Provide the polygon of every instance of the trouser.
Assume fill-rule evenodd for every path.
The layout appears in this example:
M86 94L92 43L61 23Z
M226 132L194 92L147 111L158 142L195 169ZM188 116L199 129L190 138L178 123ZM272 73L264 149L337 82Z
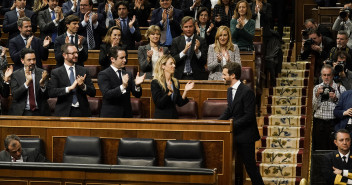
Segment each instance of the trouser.
M333 141L334 139L334 135L335 119L330 119L326 120L317 118L314 118L313 121L313 136L312 134L313 143L312 141L313 146L313 150L335 150L336 148Z

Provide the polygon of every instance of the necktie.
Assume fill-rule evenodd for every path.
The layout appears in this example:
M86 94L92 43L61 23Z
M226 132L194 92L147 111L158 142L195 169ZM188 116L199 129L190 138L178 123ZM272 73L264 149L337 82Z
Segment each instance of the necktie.
M31 83L30 83L28 88L29 92L28 91L29 95L29 100L30 110L33 111L36 109L35 99L34 92L33 79Z
M346 161L346 156L343 156L342 158L344 163L348 163Z
M231 106L233 100L232 99L232 87L229 87L227 93L227 95L228 105Z
M121 85L122 83L122 71L121 70L117 70L117 71L119 75L119 81Z
M16 160L17 159L13 158L13 162L16 162Z
M70 79L69 77L71 85L74 83L75 79L73 69L73 67L71 67L69 68L70 72ZM78 102L75 90L73 90L73 94L74 92L73 96L72 103L75 104Z
M125 36L128 32L127 24L126 21L127 23L126 19L123 19L122 22L123 22L123 26L122 31L123 29L123 33Z
M27 38L24 38L25 47L27 44Z
M166 29L167 27L166 35L166 39L164 45L167 46L171 46L172 42L172 37L169 21L169 17L167 14L167 22Z
M56 28L54 33L52 33L52 41L56 41L55 40L57 36L57 33ZM53 11L51 11L51 17L53 21L56 19L55 12Z
M92 27L92 23L89 21L87 25L87 29L88 45L88 49L91 50L95 48L95 43L93 31Z
M187 52L187 57L185 65L185 69L186 73L191 73L191 64L190 64L192 56L191 58L191 47L190 47ZM192 39L189 37L187 39L187 44L189 41L190 43Z
M70 35L70 40L71 44L75 45L74 44L74 35Z

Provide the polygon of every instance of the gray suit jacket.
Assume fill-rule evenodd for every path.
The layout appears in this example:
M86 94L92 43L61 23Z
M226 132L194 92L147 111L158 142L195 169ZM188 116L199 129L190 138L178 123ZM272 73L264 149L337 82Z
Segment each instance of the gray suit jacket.
M28 95L28 90L24 85L24 84L26 80L24 72L24 68L15 71L12 75L10 83L12 98L13 98L9 113L11 115L23 115L23 113L25 109L26 104ZM50 115L50 111L49 106L47 102L48 96L48 88L46 84L46 88L43 92L39 86L39 82L42 77L42 75L43 69L37 68L35 70L35 97L37 104L37 106L39 110L41 115L44 116Z
M52 34L56 32L58 33L57 37L65 32L65 27L64 20L58 23L58 26L55 26L55 25L51 18L51 15L48 8L44 10L39 12L37 19L37 22L40 29L40 37L43 41L47 35L48 36L52 37ZM52 45L55 41L56 40L52 40Z
M24 150L23 148L22 154L23 162L51 162L47 159L41 154L36 150L34 150L30 152L26 152L25 148ZM8 162L12 162L11 157L9 153L6 151L4 150L0 152L0 161Z
M150 44L146 44L148 45L140 46L138 49L138 59L140 66L140 70L141 74L139 75L144 75L142 74L146 73L146 79L151 79L153 78L152 73L153 75L154 66L152 65L152 61L148 62L147 59L147 52L152 49L151 48ZM169 51L167 47L163 47L163 50L164 54L168 54L169 52ZM161 46L157 47L160 48Z

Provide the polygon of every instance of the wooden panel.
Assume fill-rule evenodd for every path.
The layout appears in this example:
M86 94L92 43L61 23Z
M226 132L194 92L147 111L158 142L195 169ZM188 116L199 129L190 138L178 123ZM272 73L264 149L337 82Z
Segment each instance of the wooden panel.
M59 182L45 181L30 181L29 184L32 185L60 185L63 183Z
M0 185L28 185L28 181L22 180L12 180L0 179Z

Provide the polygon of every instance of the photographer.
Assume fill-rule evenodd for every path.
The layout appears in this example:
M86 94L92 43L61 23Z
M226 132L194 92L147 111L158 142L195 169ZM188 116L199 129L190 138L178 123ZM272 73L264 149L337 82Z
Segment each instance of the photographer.
M333 63L332 63L334 70L334 78L333 78L335 82L340 84L342 85L348 90L352 89L352 71L348 70L346 67L345 68L347 59L350 59L350 55L344 51L338 51L334 57L333 58Z
M314 29L310 29L307 34L309 39L305 40L302 44L301 53L301 59L306 60L309 56L311 54L315 55L315 77L319 77L321 68L323 65L323 61L329 58L329 54L330 50L334 47L334 43L333 40L328 37L322 36L320 32L317 31L319 30Z
M349 35L348 34L346 31L339 31L337 35L336 42L337 45L330 50L329 58L332 59L334 55L335 56L338 51L344 51L350 55L351 57L352 55L352 49L350 49L347 45ZM346 65L345 67L351 71L352 71L352 63L351 59L347 59L346 61Z
M318 30L316 31L319 32L322 36L329 37L331 39L333 39L331 31L325 26L317 23L314 19L310 18L311 19L306 19L304 25L306 29L305 28L305 32L309 33L307 32L312 29Z
M339 15L335 21L333 25L332 30L337 31L343 30L347 32L348 36L351 34L352 28L352 23L349 17L350 15L350 10L347 6L346 8L341 9ZM352 46L352 40L349 36L348 39L349 37L348 41L347 46L351 48Z
M332 66L328 65L324 65L321 70L321 77L323 81L322 83L315 86L313 90L313 108L314 112L313 125L313 150L330 150L335 148L333 142L331 135L334 131L335 122L335 118L333 114L334 109L341 94L347 90L341 85L336 84L333 80L333 70Z

